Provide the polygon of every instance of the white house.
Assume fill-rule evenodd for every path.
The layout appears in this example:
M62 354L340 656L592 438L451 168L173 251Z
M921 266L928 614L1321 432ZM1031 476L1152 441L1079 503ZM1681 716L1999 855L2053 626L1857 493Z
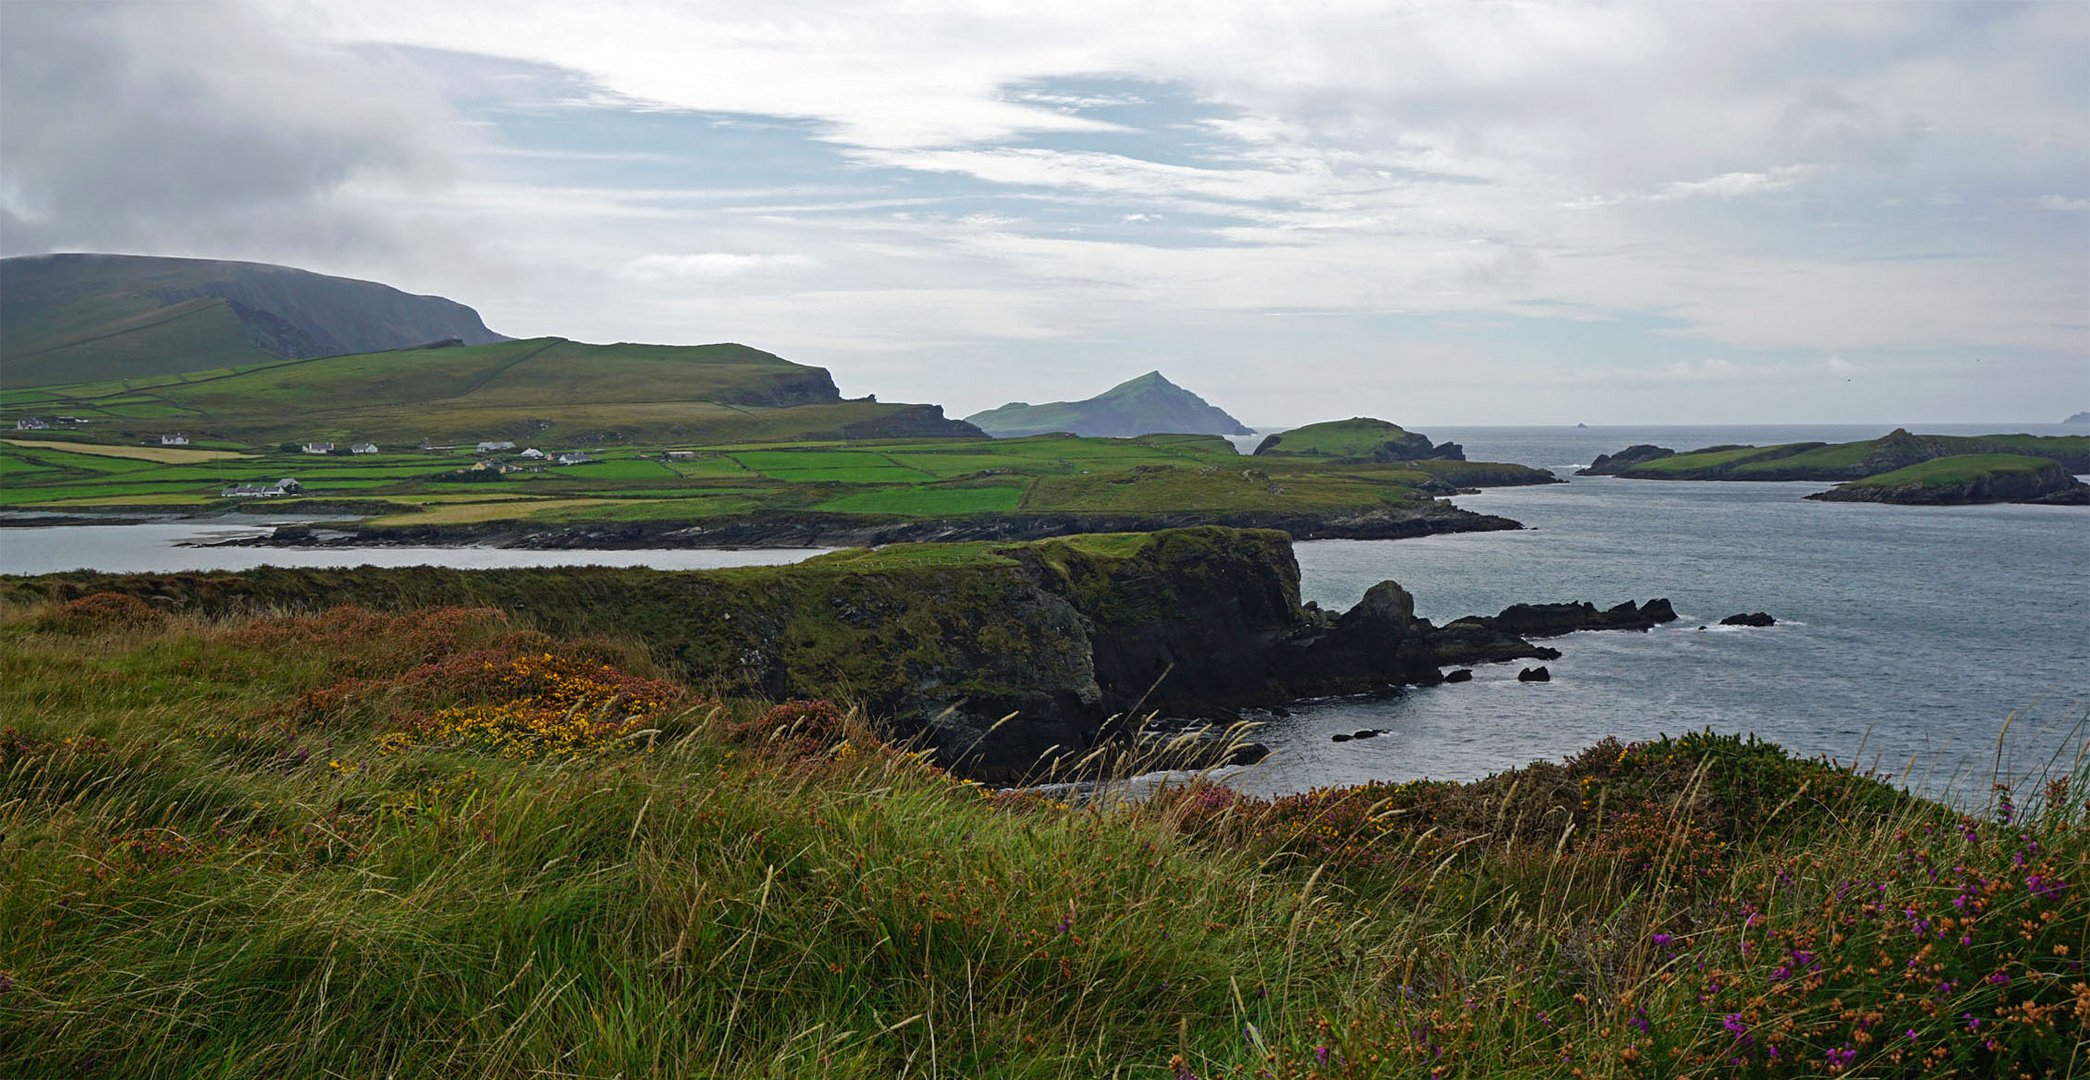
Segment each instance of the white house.
M575 451L556 455L555 463L561 465L574 465L590 463L596 460L590 455L584 452Z
M379 453L376 445L368 442L353 444L350 449L351 454L359 455Z
M529 460L541 460L545 459L547 455L542 451L535 448L529 448L522 451L518 456L521 458Z
M696 456L696 452L687 450L671 450L665 452L663 456L666 460L677 461L682 461L693 460Z
M225 488L221 493L221 497L230 498L267 498L299 494L302 490L299 482L290 478L284 478L273 483L237 484Z
M182 432L172 434L162 434L159 441L161 446L184 446L189 445L190 441Z
M16 420L16 430L46 430L50 428L50 423L42 418L29 417Z
M515 444L511 441L482 441L477 443L474 452L482 454L515 449Z
M331 453L335 448L335 443L328 441L323 442L307 442L302 449L304 453L322 455Z

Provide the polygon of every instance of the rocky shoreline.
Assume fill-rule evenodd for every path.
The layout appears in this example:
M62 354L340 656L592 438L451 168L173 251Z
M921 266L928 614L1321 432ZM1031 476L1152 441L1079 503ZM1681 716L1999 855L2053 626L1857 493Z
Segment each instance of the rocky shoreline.
M464 571L435 568L114 575L80 572L0 581L0 597L22 603L120 591L171 609L213 614L255 609L320 611L346 603L385 610L445 605L498 606L556 634L612 633L639 637L666 663L717 693L768 698L831 697L861 705L894 739L933 748L939 761L980 779L1008 782L1060 778L1139 744L1140 718L1152 715L1227 725L1247 709L1279 707L1305 699L1460 681L1458 670L1477 663L1556 659L1561 653L1530 638L1594 629L1644 630L1677 618L1667 602L1522 605L1437 626L1415 616L1412 596L1396 582L1383 581L1341 614L1299 603L1299 569L1285 533L1204 527L1125 538L1051 540L977 552L955 565L916 561L907 550L846 553L791 566L708 572L589 568ZM1177 766L1247 760L1258 751L1236 739L1186 743Z
M1509 518L1476 513L1437 500L1409 507L1315 513L1277 512L1062 513L986 514L956 518L878 519L819 513L774 513L718 520L547 524L511 521L453 525L372 527L353 523L279 526L269 535L224 541L217 546L320 548L393 547L492 547L531 550L598 550L873 547L896 543L980 541L1021 542L1092 533L1152 532L1205 526L1282 531L1299 540L1338 539L1368 540L1405 539L1438 534L1523 529L1524 525Z

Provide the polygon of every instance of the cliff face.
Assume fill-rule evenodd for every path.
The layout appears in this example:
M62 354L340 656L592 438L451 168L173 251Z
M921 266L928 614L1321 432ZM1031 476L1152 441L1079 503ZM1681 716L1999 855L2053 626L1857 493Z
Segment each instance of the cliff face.
M238 573L151 575L64 574L0 581L0 599L31 601L117 591L204 613L263 607L316 610L347 604L394 609L446 604L487 605L513 610L559 635L610 633L638 636L697 686L724 695L839 698L859 703L896 738L920 740L949 765L982 778L1019 779L1050 754L1074 755L1111 737L1113 716L1153 711L1190 718L1306 697L1440 681L1439 665L1558 655L1518 636L1590 628L1642 628L1673 617L1663 602L1598 611L1587 605L1551 605L1438 627L1414 617L1412 599L1398 584L1384 581L1340 617L1301 606L1290 538L1283 533L1207 527L1137 536L1084 537L1014 546L977 544L844 552L788 567L686 572L586 568L554 570L261 570Z

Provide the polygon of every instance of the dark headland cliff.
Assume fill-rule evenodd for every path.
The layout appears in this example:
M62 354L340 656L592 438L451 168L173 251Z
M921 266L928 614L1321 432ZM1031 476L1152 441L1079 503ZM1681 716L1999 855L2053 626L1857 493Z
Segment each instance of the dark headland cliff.
M1559 656L1528 638L1585 629L1644 629L1676 618L1665 600L1600 609L1588 604L1525 605L1440 626L1415 616L1411 595L1394 581L1380 583L1349 611L1333 614L1302 603L1290 537L1280 532L1204 527L1140 535L1087 536L1025 544L908 545L841 552L793 566L693 572L590 568L466 571L427 568L331 570L271 568L235 573L116 575L79 572L0 582L0 600L71 599L107 590L137 596L168 608L211 614L257 609L320 610L346 603L387 610L447 604L496 606L520 613L551 633L634 635L693 682L721 694L768 697L832 696L856 701L894 737L928 744L942 761L977 777L1007 780L1035 776L1110 739L1126 713L1209 718L1305 698L1443 681L1446 666Z

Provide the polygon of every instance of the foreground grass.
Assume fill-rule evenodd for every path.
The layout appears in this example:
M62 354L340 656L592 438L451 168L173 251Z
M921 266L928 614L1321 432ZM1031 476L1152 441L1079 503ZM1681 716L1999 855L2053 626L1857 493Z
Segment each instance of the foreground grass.
M1766 745L1708 736L1592 751L1470 785L1420 783L1325 791L1268 803L1200 783L1124 809L987 793L881 744L832 705L708 702L661 678L642 649L615 641L556 641L487 609L194 621L117 598L0 612L0 858L0 1076L888 1076L2059 1075L2078 1070L2090 1003L2085 807L2068 784L1970 819Z

